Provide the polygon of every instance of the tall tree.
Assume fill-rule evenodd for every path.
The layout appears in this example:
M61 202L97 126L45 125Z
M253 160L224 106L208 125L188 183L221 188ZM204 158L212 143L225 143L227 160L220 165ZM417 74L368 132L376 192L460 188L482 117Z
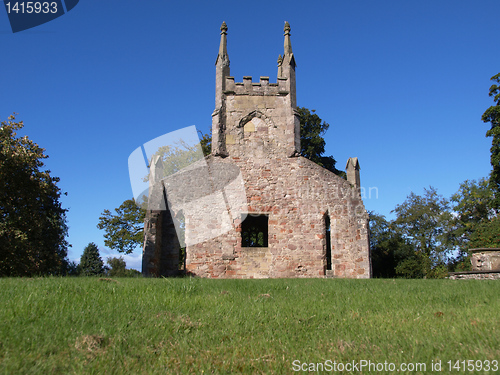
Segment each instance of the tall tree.
M456 214L456 229L455 231L457 243L461 251L465 253L471 245L470 242L474 233L478 228L480 224L484 226L494 218L498 212L495 208L495 195L487 179L482 178L478 181L473 180L471 181L467 180L462 183L458 191L450 199L454 203L453 210Z
M436 188L430 187L424 190L424 196L419 196L412 192L402 204L396 206L393 211L396 215L395 226L398 230L424 259L429 261L425 271L426 275L435 267L446 264L450 258L451 254L454 249L454 222L449 203L449 201L437 193Z
M128 254L132 252L138 246L143 245L144 236L143 232L144 226L144 222L146 211L145 209L137 205L132 198L123 202L119 207L115 209L116 214L112 214L108 209L104 210L97 226L100 229L105 231L105 245L110 248Z
M323 137L330 125L322 120L315 112L315 110L310 110L304 107L298 107L297 110L300 116L300 127L301 155L336 174L345 178L345 172L338 170L335 166L337 161L331 156L324 156L326 143Z
M486 137L492 137L491 158L492 171L490 175L490 185L495 194L495 207L500 209L500 86L494 83L489 90L489 96L493 98L495 105L489 107L482 116L482 120L486 123L491 123L491 127L486 133ZM500 85L500 72L497 74L490 79Z
M500 216L496 216L490 220L485 220L478 224L474 231L471 235L470 240L470 248L475 248L490 247L500 248Z
M67 234L66 214L67 210L63 209L60 202L61 192L57 185L59 178L50 176L50 170L44 170L43 159L47 158L44 150L26 136L22 137L17 136L17 131L23 128L23 121L16 122L14 114L0 124L0 276L22 276L56 274L61 274L66 272L69 266L67 255L67 243L65 239Z
M86 276L91 276L103 274L104 270L104 264L102 259L100 256L98 248L95 243L91 242L85 248L81 257L79 268L80 274Z

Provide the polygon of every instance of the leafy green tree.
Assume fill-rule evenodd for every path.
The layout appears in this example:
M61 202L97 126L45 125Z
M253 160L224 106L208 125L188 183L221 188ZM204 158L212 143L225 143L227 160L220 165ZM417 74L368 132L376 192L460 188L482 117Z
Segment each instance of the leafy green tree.
M492 189L492 186L487 179L482 179L478 181L466 181L461 184L459 191L451 197L451 201L455 204L453 208L456 215L455 220L455 236L459 250L459 254L455 260L450 266L451 270L457 271L470 270L471 267L469 249L473 248L488 247L500 247L500 220L498 216L499 212L495 200L495 193Z
M117 258L116 257L112 257L108 258L106 262L110 268L108 272L108 275L112 277L123 277L127 276L126 263L124 259L121 256Z
M461 251L466 252L470 245L471 237L480 224L488 222L499 213L495 208L495 194L490 185L488 180L483 178L478 181L472 180L467 180L462 183L458 191L450 199L454 203L453 210L456 214L456 228L455 232L458 245Z
M454 210L457 214L455 232L462 258L468 263L467 248L484 247L493 247L500 246L499 225L500 220L498 216L500 212L500 86L494 83L489 90L489 96L494 98L495 105L489 107L482 115L482 121L492 124L485 136L492 137L491 158L492 171L488 180L482 179L478 181L466 181L460 185L459 191L451 197L451 201L455 203ZM490 79L496 83L500 83L500 73Z
M142 273L140 271L133 269L127 269L126 272L126 277L142 277Z
M423 277L420 272L413 270L410 273L407 269L409 264L403 265L410 260L418 260L418 255L411 244L398 232L394 228L393 222L389 221L382 215L370 211L370 244L372 263L373 277L380 278L411 277ZM420 269L420 266L415 267Z
M300 116L300 127L301 155L336 174L345 178L345 172L338 170L335 166L337 161L331 156L324 156L326 143L323 137L330 125L322 120L315 112L315 110L310 110L304 107L298 107L297 110Z
M61 192L57 185L59 178L50 176L50 170L44 170L43 160L48 157L40 147L26 136L18 137L16 132L24 127L23 121L15 122L15 114L8 117L8 121L0 122L0 276L23 276L57 274L64 274L68 271L70 264L67 258L67 242L65 238L67 234L66 214L67 210L62 208L60 202Z
M106 263L108 264L109 268L107 272L108 276L113 277L137 277L143 275L139 271L132 269L126 269L126 263L122 256L117 258L115 257L111 257L107 259Z
M449 201L438 194L436 188L430 187L424 190L424 196L417 195L412 192L402 204L396 206L393 211L397 217L394 223L397 229L414 248L425 261L425 275L427 276L431 274L430 270L438 266L446 264L451 258L451 254L454 249L455 241L454 233L455 229L453 216L450 208Z
M101 259L97 245L91 241L85 248L81 257L79 268L79 272L81 275L88 276L99 275L103 274L105 270L103 260Z
M490 128L485 135L492 138L491 157L491 164L493 168L491 173L489 182L492 189L495 193L495 207L500 209L500 86L494 83L489 90L489 96L494 98L495 105L490 107L483 113L482 118L483 122L492 124ZM500 73L490 79L500 85Z
M471 234L470 243L470 248L480 248L485 247L489 248L493 247L500 248L500 216L496 216L490 220L486 220L482 222L476 227L474 232Z
M428 276L431 272L431 267L429 258L422 254L423 253L415 252L407 258L401 260L397 265L395 269L396 274L400 277L409 279L422 278Z
M128 254L132 252L138 246L142 246L144 233L143 235L144 222L146 210L138 206L132 198L123 202L119 207L115 209L116 214L112 214L109 210L105 210L99 219L98 228L105 231L105 245L114 250Z

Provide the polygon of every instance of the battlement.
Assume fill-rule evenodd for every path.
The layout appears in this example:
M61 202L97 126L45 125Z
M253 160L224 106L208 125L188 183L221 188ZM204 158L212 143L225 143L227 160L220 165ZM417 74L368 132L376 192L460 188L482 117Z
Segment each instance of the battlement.
M224 157L242 155L253 155L260 150L264 153L273 153L282 157L289 157L296 156L300 150L300 122L294 111L296 106L295 60L291 47L289 23L285 23L284 32L284 53L279 55L277 62L278 71L276 83L269 83L269 76L261 76L258 82L252 82L252 76L243 76L243 82L235 82L235 78L230 74L229 59L227 48L227 26L224 22L221 26L221 36L218 55L216 61L216 84L215 107L212 117L212 155ZM247 122L253 121L249 126L238 126L246 118L251 115ZM251 130L260 128L260 132Z
M285 77L277 77L277 83L269 83L269 77L261 76L259 82L252 82L252 76L243 76L243 82L235 82L234 77L225 77L225 87L224 94L229 95L240 95L263 96L283 96L289 94L289 90L287 87L287 83L288 79Z

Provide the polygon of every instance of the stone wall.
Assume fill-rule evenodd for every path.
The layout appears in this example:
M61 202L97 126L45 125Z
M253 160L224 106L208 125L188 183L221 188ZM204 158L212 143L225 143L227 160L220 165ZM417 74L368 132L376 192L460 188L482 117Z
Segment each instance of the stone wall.
M500 273L500 249L496 248L478 248L469 250L472 254L471 258L472 266L472 270L485 271L491 271L498 270Z
M187 249L186 269L190 274L212 278L323 277L327 272L325 215L329 215L331 226L331 257L333 277L370 278L370 266L368 236L368 218L358 190L346 181L303 157L266 159L234 157L220 158L210 157L208 161L209 169L218 163L238 166L243 179L249 214L268 214L269 241L268 248L241 247L241 217L232 217L231 229L220 236L198 243L189 240L199 233L206 233L222 224L216 217L211 221L197 221L196 217L204 217L203 213L196 214L197 207L193 206L190 214L186 214L186 243L193 242Z
M495 280L500 279L500 248L476 248L474 249L469 249L471 254L472 271L450 273L449 279L475 279L479 280L486 279L490 279Z
M500 272L463 272L461 273L450 273L449 279L456 280L464 279L467 280L473 279L478 280L499 280L500 278Z

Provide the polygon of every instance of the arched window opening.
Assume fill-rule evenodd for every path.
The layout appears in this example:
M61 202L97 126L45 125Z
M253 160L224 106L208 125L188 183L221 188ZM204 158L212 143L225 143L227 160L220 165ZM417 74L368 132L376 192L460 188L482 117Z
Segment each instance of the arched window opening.
M331 234L330 219L328 214L326 214L324 218L325 229L326 247L326 270L331 270L332 268L331 246Z

